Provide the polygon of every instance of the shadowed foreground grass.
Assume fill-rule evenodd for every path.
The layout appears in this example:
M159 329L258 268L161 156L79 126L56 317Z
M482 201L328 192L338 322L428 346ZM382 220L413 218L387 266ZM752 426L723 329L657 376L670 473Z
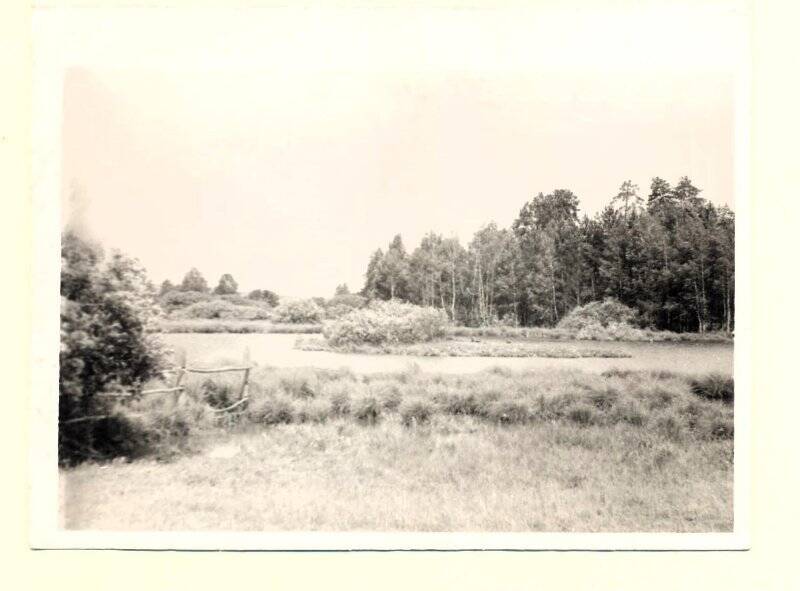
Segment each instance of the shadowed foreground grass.
M219 406L229 403L225 382L189 385L195 398L184 405L181 416L191 416L198 424L172 423L190 441L164 463L146 456L132 462L88 463L62 471L64 519L67 528L130 530L361 530L472 531L728 531L732 530L733 418L731 380L711 377L695 380L663 372L608 372L601 376L574 371L520 372L496 370L465 376L447 376L414 371L363 377L344 371L259 369L255 373L250 402L240 414L223 418L229 427L208 421L207 404Z

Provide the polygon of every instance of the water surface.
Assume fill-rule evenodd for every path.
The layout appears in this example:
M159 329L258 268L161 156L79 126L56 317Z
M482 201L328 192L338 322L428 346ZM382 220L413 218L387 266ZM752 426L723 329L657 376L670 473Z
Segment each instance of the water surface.
M162 336L167 345L176 350L185 350L189 365L208 365L223 360L241 360L248 349L251 361L258 364L279 367L313 367L327 369L348 368L357 373L371 373L404 370L410 363L416 363L424 371L448 373L470 373L498 366L517 369L572 368L599 373L612 368L639 370L666 370L685 373L706 373L713 372L733 375L733 345L728 343L641 343L578 341L566 341L540 342L554 346L622 351L632 356L627 358L522 358L472 357L430 357L387 355L344 354L328 352L295 350L294 344L299 335L291 334L169 333Z

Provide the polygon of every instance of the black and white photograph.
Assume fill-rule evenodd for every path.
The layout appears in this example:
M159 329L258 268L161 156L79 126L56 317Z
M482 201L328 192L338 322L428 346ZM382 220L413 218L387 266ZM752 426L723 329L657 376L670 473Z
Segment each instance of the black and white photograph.
M747 20L744 2L699 2L693 4L641 3L577 10L565 5L322 8L41 10L34 17L34 309L33 518L42 546L228 549L441 548L741 549L747 547L748 429L749 368L745 277L737 276L747 176Z

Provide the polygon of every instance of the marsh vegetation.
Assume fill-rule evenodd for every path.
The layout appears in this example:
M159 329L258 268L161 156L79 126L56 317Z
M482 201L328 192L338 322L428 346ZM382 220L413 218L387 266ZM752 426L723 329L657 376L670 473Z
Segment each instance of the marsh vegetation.
M135 428L149 433L122 463L85 463L62 474L66 484L66 526L74 528L123 529L323 530L538 531L726 531L732 527L733 410L730 401L705 393L733 387L729 378L716 378L714 384L664 372L610 372L600 376L571 371L520 373L500 369L468 376L437 375L416 371L365 376L346 371L258 369L249 404L233 416L221 416L211 410L226 405L235 392L232 382L198 380L191 384L191 397L178 412L163 401L147 400L136 406Z

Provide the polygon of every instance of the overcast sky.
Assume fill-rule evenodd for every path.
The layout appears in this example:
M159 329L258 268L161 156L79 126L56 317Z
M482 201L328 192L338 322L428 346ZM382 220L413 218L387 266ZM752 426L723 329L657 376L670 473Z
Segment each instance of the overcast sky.
M400 232L410 252L429 229L468 242L475 231L490 220L509 226L524 202L538 193L566 187L578 195L583 211L591 215L608 202L625 179L632 179L646 196L650 178L657 175L672 182L687 174L711 201L733 207L735 68L739 31L734 12L710 9L609 13L457 11L289 13L199 19L176 29L173 14L102 34L86 22L86 49L65 75L62 176L65 197L76 184L84 197L82 216L96 239L142 260L154 281L179 281L190 267L198 266L213 287L221 273L232 273L244 291L263 287L288 296L329 296L340 282L359 290L370 253ZM137 33L147 31L143 47L136 47Z

